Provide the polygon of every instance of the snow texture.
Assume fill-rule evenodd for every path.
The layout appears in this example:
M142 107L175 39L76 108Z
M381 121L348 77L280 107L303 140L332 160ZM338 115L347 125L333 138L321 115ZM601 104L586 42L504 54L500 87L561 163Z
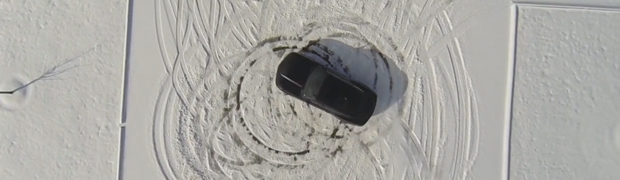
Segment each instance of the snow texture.
M370 1L348 0L339 1L247 0L220 0L202 1L180 0L157 0L156 7L158 38L167 75L161 89L154 114L153 139L160 168L168 179L421 179L465 179L476 158L478 145L478 126L476 104L469 78L451 20L447 14L449 8L458 4L449 0L412 1L408 0L389 1L385 0ZM360 127L343 124L331 115L284 94L275 87L274 78L276 68L281 58L288 53L302 50L315 60L373 88L380 97L375 114L366 126ZM448 56L439 56L440 52L447 52Z
M533 179L554 179L571 180L586 179L609 180L620 179L620 125L619 121L620 97L620 54L615 50L620 41L620 15L619 11L589 10L573 8L553 8L524 5L519 7L517 50L516 69L513 113L511 135L510 179L518 180Z
M119 147L119 124L121 117L123 85L127 5L125 1L118 0L100 1L60 0L42 1L0 0L0 180L32 180L36 179L57 180L108 180L117 178Z

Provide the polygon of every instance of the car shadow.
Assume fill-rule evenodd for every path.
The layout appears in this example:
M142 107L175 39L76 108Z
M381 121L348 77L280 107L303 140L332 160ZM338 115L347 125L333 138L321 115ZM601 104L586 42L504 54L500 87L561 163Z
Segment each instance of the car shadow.
M311 42L299 52L307 56L328 68L340 73L353 80L361 83L373 89L377 96L377 103L374 111L373 116L382 113L394 104L401 100L408 84L408 79L406 75L395 63L392 59L385 56L378 50L366 47L354 47L339 40L333 39L319 39L321 40Z

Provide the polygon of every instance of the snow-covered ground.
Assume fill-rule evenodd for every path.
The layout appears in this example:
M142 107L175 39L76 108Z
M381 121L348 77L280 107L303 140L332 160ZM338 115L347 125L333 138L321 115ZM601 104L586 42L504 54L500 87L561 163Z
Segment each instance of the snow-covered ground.
M259 179L603 179L618 179L616 171L620 166L620 123L616 122L617 112L617 53L612 49L618 45L617 3L609 0L518 0L378 0L308 1L286 0L150 0L86 2L77 0L21 1L0 1L0 162L0 179ZM370 123L362 127L342 124L329 114L283 94L273 83L276 66L284 55L302 49L315 60L373 88L380 98Z
M121 117L123 86L123 66L125 38L126 4L121 0L99 1L59 0L45 1L24 1L2 0L0 4L0 91L4 92L19 89L13 93L0 93L0 180L55 179L61 180L76 179L116 179L119 163L119 124Z
M176 1L136 2L133 30L144 35L133 34L132 54L130 58L127 131L126 149L139 149L130 142L146 141L144 134L134 134L137 128L145 124L145 115L135 115L138 108L152 107L151 136L159 168L167 178L188 179L405 179L461 179L469 177L479 152L481 127L478 108L496 106L500 113L485 115L498 119L503 118L505 99L490 101L482 95L485 105L480 107L464 53L471 53L473 58L480 55L474 47L464 51L458 37L467 34L472 20L481 24L485 15L503 11L502 16L508 17L510 10L508 2L497 2L469 11L468 3L441 0L419 1L231 1ZM360 127L343 124L331 115L284 94L275 87L274 78L276 68L282 57L288 53L302 50L316 61L372 88L377 92L379 101L374 115L366 126ZM501 178L505 143L501 130L494 133L497 139L483 141L495 145L482 148L488 155L478 166L496 168L496 172L477 175L484 177ZM498 65L505 70L484 74L498 79L506 87L493 89L488 94L506 96L508 81L508 46L497 46L499 58L505 58ZM127 152L125 165L128 178L137 176L128 174L143 160ZM130 82L144 82L142 73L156 71L158 76L149 76L151 82L160 84L157 89ZM157 98L153 106L146 106L135 97L139 93L151 93L150 98ZM504 129L505 121L492 124L490 129ZM502 40L507 36L493 36L487 42ZM476 74L478 82L493 81ZM508 32L508 21L502 27ZM155 20L155 24L144 24Z

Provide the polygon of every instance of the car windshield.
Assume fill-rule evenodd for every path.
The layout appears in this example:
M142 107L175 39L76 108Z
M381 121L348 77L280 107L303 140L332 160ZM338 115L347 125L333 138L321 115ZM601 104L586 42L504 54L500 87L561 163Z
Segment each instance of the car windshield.
M309 100L314 101L319 92L324 80L327 75L327 73L324 68L318 67L311 72L302 91L302 98L308 99Z
M327 105L331 108L340 112L347 113L356 113L359 108L364 106L362 99L363 99L364 95L362 91L355 87L336 77L332 75L327 75L324 79L321 86L319 93L316 97L316 101Z

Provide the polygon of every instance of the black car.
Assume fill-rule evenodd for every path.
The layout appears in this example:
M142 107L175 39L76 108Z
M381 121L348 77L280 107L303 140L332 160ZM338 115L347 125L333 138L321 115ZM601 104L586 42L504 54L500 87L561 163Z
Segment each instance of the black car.
M349 79L338 73L321 65L299 53L293 52L285 56L278 67L276 77L276 86L286 94L293 96L338 117L346 122L360 126L362 126L367 123L369 119L373 114L376 106L377 96L375 92L367 86Z

